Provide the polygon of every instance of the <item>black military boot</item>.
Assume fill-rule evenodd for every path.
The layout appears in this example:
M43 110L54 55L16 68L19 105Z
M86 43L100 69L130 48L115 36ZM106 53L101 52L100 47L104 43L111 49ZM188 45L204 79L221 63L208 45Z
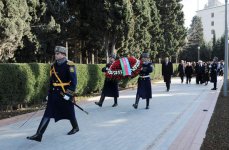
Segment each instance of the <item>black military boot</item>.
M117 99L117 97L114 97L114 104L111 106L114 107L118 106Z
M103 93L100 98L99 102L96 102L94 103L100 107L102 107L103 102L104 102L105 97Z
M39 125L39 126L35 135L27 137L27 139L31 140L35 140L36 141L41 142L43 133L44 133L49 123L50 119L51 118L43 117Z
M131 105L136 109L138 108L138 105L140 97L137 95L136 96L135 104Z
M214 82L214 88L210 89L213 90L217 90L216 85L218 83Z
M149 103L150 101L147 97L146 102L146 108L144 109L149 109Z
M79 131L79 129L78 124L76 118L72 120L70 120L70 122L72 126L72 130L67 133L67 135L71 135L74 134Z

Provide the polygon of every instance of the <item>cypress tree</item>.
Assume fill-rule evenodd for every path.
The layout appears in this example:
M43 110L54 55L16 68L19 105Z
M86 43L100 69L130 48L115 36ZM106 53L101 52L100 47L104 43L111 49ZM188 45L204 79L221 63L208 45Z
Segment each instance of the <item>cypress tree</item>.
M59 36L60 30L60 25L56 23L56 21L49 10L47 3L43 0L39 1L35 0L28 0L27 3L29 9L29 13L31 18L30 25L31 29L29 33L23 36L22 41L23 45L19 46L15 53L15 58L17 62L50 62L53 56L54 51L53 50Z
M197 16L194 16L192 20L192 22L190 28L188 32L188 36L187 39L188 41L182 52L180 54L180 58L186 60L193 61L197 61L198 57L198 47L200 47L204 44L203 35L203 29L202 25L201 18ZM190 57L191 56L193 57Z
M149 49L151 45L151 35L149 31L152 26L151 17L151 11L149 6L149 2L147 0L143 1L141 0L137 0L133 3L133 7L135 22L135 31L134 36L135 42L134 47L138 48L136 50L138 53L139 56L145 49Z
M162 43L161 48L159 51L159 56L163 57L164 56L170 56L175 55L179 48L180 47L184 44L185 35L184 20L184 16L182 10L182 5L180 2L180 0L156 0L156 4L158 9L161 16L161 23L160 27L163 33L162 36L163 34L164 43Z
M0 39L1 37L0 44L0 61L2 62L13 61L14 53L14 52L17 48L19 46L22 44L22 40L23 36L29 34L30 30L30 26L29 21L30 23L31 18L29 14L29 8L27 4L26 0L14 1L16 0L1 0L0 3Z
M156 56L157 55L159 50L160 50L160 47L161 43L164 43L162 34L162 30L160 28L161 21L159 12L156 6L156 4L154 0L149 0L150 13L152 25L149 30L149 31L151 35L151 42L150 49L151 57L152 57L151 59L155 60Z

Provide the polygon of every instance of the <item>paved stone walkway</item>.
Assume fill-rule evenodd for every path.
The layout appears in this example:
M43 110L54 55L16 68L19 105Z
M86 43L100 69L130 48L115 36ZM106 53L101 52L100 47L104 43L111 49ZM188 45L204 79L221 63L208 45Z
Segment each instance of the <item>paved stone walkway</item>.
M95 105L94 101L99 99L99 97L88 99L88 103L80 105L91 114L87 115L76 108L76 114L80 129L78 133L70 136L65 134L71 129L70 121L64 120L55 123L52 119L44 135L41 143L28 140L25 138L35 133L41 119L42 112L39 113L22 127L18 127L26 121L22 119L8 125L2 125L10 120L0 120L0 149L5 150L163 150L172 149L176 150L183 149L187 150L189 149L198 150L205 135L206 129L217 99L223 80L219 77L218 90L214 91L210 90L213 86L211 82L207 86L203 85L196 85L194 77L191 84L181 84L179 78L172 79L171 92L166 92L165 84L162 82L153 83L152 87L153 97L150 102L150 110L145 110L145 100L140 100L139 105L139 109L135 110L132 106L135 100L136 89L132 89L121 91L118 101L119 106L115 108L111 107L113 103L113 99L109 98L105 99L103 107L101 108ZM202 111L205 109L209 111ZM10 119L15 120L15 118Z

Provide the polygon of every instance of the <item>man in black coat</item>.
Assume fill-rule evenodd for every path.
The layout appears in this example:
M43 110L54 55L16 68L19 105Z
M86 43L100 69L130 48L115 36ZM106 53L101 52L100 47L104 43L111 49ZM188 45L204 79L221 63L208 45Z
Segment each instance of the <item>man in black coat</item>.
M56 122L63 119L68 119L70 122L72 126L72 130L66 134L70 135L74 134L79 131L79 129L77 121L75 115L74 105L72 101L74 97L74 93L76 88L77 82L76 69L73 62L67 60L66 56L66 52L67 52L66 48L61 46L56 46L55 49L55 57L56 61L54 63L51 67L50 76L50 83L49 90L47 98L48 102L42 119L35 135L27 137L27 139L41 142L43 134L45 131L49 123L50 119L50 118L54 118Z
M189 83L190 85L191 81L191 80L193 72L193 68L190 62L187 62L187 64L185 68L186 80L186 84L188 84Z
M181 83L183 83L185 72L185 65L183 60L180 61L182 62L178 65L178 69L179 75L181 79Z
M171 90L170 89L171 79L172 74L173 76L173 66L172 62L169 61L168 57L166 57L164 62L162 64L162 75L164 79L165 84L166 82L167 91Z
M199 84L203 84L204 83L204 79L203 79L205 72L205 67L202 61L200 60L198 63L197 67L196 65L196 83Z
M217 70L218 58L216 57L214 57L213 62L209 67L210 67L210 73L211 81L214 85L214 87L210 90L216 90L217 88Z
M118 106L117 99L119 96L118 85L118 81L115 79L105 78L104 84L101 95L99 102L95 102L95 104L101 107L102 107L102 105L104 101L105 97L114 97L114 104L111 106L114 107ZM106 68L105 66L102 70L102 72L107 72L110 67L115 60L115 55L112 55L109 57L110 61L107 65L106 63Z
M146 99L146 109L149 109L149 106L150 98L152 98L151 81L150 75L149 74L153 71L153 67L151 62L149 60L149 54L147 53L143 53L141 56L141 60L143 61L142 70L140 71L138 81L138 85L136 97L135 104L133 104L133 106L136 110L138 107L139 99L142 98L142 99Z
M204 83L205 81L205 85L207 85L209 81L209 66L210 64L206 62L207 63L204 63L205 68L205 72L203 78Z

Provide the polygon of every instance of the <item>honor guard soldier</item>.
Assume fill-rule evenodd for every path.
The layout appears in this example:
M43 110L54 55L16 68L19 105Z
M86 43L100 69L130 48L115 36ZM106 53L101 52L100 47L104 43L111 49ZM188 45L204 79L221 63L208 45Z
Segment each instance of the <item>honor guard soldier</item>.
M139 74L138 83L138 85L136 97L135 104L133 104L133 106L136 110L138 107L139 99L142 98L142 99L146 99L146 109L149 109L149 106L150 98L152 98L151 81L150 74L153 70L153 68L152 64L149 60L149 55L148 53L144 53L141 55L141 59L143 62L142 69Z
M170 90L171 78L172 74L173 76L173 66L172 62L169 61L168 57L166 57L164 62L162 64L162 75L164 79L165 84L166 82L167 92Z
M214 85L214 87L210 90L216 90L217 88L217 68L218 58L216 57L214 57L212 64L208 67L210 67L210 74L211 80L210 80Z
M118 106L117 99L119 96L118 85L118 81L114 79L105 78L104 84L101 95L99 102L95 102L95 104L101 107L102 107L105 97L114 97L114 104L111 106L114 107ZM105 65L107 66L102 69L102 72L107 72L110 67L115 60L116 56L113 54L109 56L109 63Z
M72 130L66 134L70 135L74 134L79 131L79 129L77 121L75 115L74 105L72 101L74 97L74 93L76 88L77 82L76 69L73 62L67 60L66 56L66 52L67 52L66 48L61 46L56 46L55 49L55 60L56 60L52 66L51 65L50 78L50 85L47 100L47 106L46 108L42 119L35 135L27 137L27 139L41 142L43 134L45 131L49 123L50 119L50 118L54 118L56 122L63 119L69 119L72 126Z

